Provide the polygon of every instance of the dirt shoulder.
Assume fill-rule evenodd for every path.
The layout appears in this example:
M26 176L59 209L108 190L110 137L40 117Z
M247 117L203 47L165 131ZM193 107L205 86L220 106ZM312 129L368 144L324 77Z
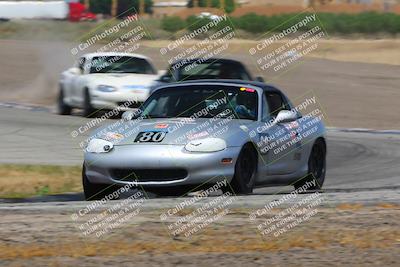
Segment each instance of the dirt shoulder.
M1 211L2 217L1 223L2 231L0 235L0 262L10 266L71 266L75 265L88 266L128 265L134 262L136 266L204 266L208 265L229 266L320 266L374 266L381 264L395 267L400 259L400 235L398 218L400 214L400 204L387 203L363 204L344 203L321 207L313 217L276 238L270 236L263 238L255 226L248 222L249 208L234 208L221 219L189 238L181 237L171 238L168 230L159 219L160 210L144 210L136 217L100 240L95 237L82 237L70 218L70 214L63 209L48 209L39 213L25 210Z

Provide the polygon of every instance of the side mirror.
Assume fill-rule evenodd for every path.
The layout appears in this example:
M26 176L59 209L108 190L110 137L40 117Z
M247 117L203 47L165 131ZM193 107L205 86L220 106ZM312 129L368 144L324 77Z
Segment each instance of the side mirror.
M167 83L171 81L171 76L165 75L163 76L161 76L159 80L161 82L166 82Z
M129 110L124 112L121 116L121 118L125 121L129 121L133 119L135 119L139 117L140 112L137 108L137 110Z
M256 81L261 82L265 82L264 78L260 76L257 76L255 79Z
M280 123L285 123L295 121L298 117L296 113L296 112L291 111L287 110L281 110L276 117L274 122L275 124Z
M80 68L72 67L74 68L70 68L69 71L70 73L74 75L78 75L82 74L82 73Z

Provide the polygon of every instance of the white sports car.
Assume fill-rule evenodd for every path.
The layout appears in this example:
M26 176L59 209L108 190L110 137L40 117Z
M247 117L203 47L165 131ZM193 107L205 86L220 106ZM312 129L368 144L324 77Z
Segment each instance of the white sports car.
M70 115L72 108L79 108L83 109L83 116L88 117L94 113L96 109L103 109L108 110L115 109L126 110L139 107L148 97L150 93L150 86L159 76L157 71L151 62L149 58L142 55L123 53L102 52L104 53L93 53L82 56L78 61L75 66L63 72L61 76L58 100L58 113L64 115Z

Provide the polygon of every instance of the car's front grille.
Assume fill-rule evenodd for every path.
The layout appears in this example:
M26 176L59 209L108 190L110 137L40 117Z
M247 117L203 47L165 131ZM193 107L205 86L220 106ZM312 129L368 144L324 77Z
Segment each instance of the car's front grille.
M169 181L180 180L186 178L188 174L187 170L179 168L171 168L167 169L115 169L111 170L111 174L115 180L128 181L148 182L153 181L155 182L160 181Z

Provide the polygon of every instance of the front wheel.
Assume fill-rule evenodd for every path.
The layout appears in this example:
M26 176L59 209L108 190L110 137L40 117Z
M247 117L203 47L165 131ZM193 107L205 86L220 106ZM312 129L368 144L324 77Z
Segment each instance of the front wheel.
M230 184L224 191L232 191L237 194L248 194L252 193L255 181L255 177L257 166L257 153L251 144L245 144L239 154L237 161L235 165L235 173L233 178Z
M83 112L83 116L88 118L92 117L95 110L94 109L91 103L91 99L90 94L88 89L85 89L84 95Z
M70 115L72 110L72 109L69 105L65 103L64 98L64 90L61 88L60 88L58 97L57 106L57 111L59 115Z
M316 185L306 188L312 190L317 190L321 189L325 179L326 171L326 148L324 142L319 138L314 144L311 151L308 163L308 175L304 178L294 184L295 190L301 187L310 181L315 182Z

